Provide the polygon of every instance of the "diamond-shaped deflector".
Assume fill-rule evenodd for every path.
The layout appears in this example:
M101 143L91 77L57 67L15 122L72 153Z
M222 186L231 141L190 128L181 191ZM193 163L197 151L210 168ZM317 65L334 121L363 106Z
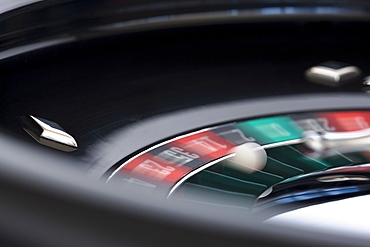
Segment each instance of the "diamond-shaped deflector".
M22 123L24 130L37 141L41 144L57 149L69 152L76 150L78 146L76 140L70 135L60 126L56 123L45 119L30 115L28 116L21 116L20 119Z

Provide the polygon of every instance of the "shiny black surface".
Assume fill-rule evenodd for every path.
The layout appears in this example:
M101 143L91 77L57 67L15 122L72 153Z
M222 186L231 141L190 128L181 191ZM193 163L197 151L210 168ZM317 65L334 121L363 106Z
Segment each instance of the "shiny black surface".
M23 135L23 131L18 122L18 116L31 114L55 121L66 129L78 140L82 152L90 145L114 130L143 118L166 112L202 105L226 101L275 95L286 95L300 93L343 91L360 92L362 86L360 81L335 89L307 82L304 78L304 70L323 61L330 60L344 61L360 67L366 75L370 72L367 59L368 41L363 34L368 28L368 23L314 22L284 23L247 24L198 27L124 35L63 45L57 48L46 48L3 60L2 68L1 126Z
M100 153L118 131L142 120L151 122L151 118L164 113L172 115L175 111L195 107L207 108L210 104L249 99L258 101L260 97L287 96L312 93L324 96L329 92L362 92L361 80L335 89L310 83L304 79L304 72L307 68L328 60L335 60L355 65L362 69L366 77L369 73L369 38L365 35L369 29L367 1L304 1L272 3L268 1L200 1L164 2L157 4L153 1L91 1L87 4L81 1L45 1L9 11L1 14L0 75L0 128L14 138L1 134L1 172L2 180L1 237L14 245L32 244L39 246L81 246L122 245L153 246L207 244L218 246L230 245L287 246L328 245L337 246L366 245L363 239L287 228L278 229L245 221L238 211L224 211L211 207L201 208L186 204L165 204L153 198L144 198L138 193L106 187L87 179L84 174L69 167L83 167L86 171L106 160L97 174L101 174L129 153L125 146L115 148L126 150L120 153L114 150L103 158ZM225 22L217 18L203 22L152 26L123 28L102 31L98 28L128 21L168 15L237 9L275 8L287 12L292 5L304 10L301 16L299 11L293 16L276 14L264 16L257 12L261 19L239 19ZM40 147L23 130L17 117L31 114L55 121L77 139L80 150L67 156L45 147ZM201 127L199 123L173 132L169 135ZM166 125L156 130L161 134L152 143L166 136ZM135 144L140 148L151 143L139 141ZM324 7L324 14L318 14L318 6Z

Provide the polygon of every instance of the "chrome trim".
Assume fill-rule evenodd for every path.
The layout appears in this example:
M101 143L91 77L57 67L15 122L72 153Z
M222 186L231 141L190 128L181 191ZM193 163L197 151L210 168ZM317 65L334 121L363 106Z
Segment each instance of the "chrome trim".
M173 185L167 197L168 198L170 198L173 193L188 179L198 173L205 169L210 167L215 164L219 162L235 156L235 152L231 154L227 155L212 161L198 168L193 170L187 174L175 183L174 187Z
M313 150L317 152L322 152L326 150L326 149L330 149L341 148L341 150L345 150L346 146L350 151L354 147L360 146L365 146L370 145L370 128L357 131L345 132L325 132L319 133L312 131L308 131L304 132L304 141L307 146Z
M162 146L166 144L182 138L196 134L204 132L210 130L209 128L206 128L204 129L186 134L173 138L163 142L159 143L156 145L149 147L151 148L146 149L138 154L132 157L125 162L116 169L114 171L108 178L106 181L107 184L111 178L122 168L136 158L142 155L143 154L148 152L158 147Z
M288 145L300 144L305 142L305 139L303 138L297 138L299 139L294 139L280 142L268 144L262 145L263 148L266 149L274 148Z

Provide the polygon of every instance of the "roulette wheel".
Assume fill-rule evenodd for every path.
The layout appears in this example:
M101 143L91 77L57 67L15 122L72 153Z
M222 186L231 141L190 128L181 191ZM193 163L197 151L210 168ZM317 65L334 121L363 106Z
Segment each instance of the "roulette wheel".
M366 246L369 240L366 232L369 183L370 129L368 38L365 34L369 27L369 4L364 1L88 1L65 0L61 1L6 1L2 9L0 114L1 139L0 164L1 185L0 237L8 246L128 246L187 246L193 244L223 246L227 244L249 246L307 246L317 244L331 246Z

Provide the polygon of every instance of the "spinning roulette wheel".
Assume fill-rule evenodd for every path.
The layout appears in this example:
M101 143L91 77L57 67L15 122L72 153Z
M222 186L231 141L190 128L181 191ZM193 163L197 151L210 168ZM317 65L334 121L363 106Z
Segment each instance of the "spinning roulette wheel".
M187 246L191 244L270 246L302 246L318 244L332 246L367 246L366 206L369 201L370 118L368 38L365 34L369 27L369 4L365 1L181 1L65 1L8 1L2 8L0 114L1 139L0 162L1 187L0 236L9 246L35 245L40 246L122 246L163 246L170 245ZM329 219L333 222L351 216L350 224L340 220L340 227L328 224L327 209L340 211ZM317 219L314 225L308 225L307 215ZM316 208L314 215L302 210Z

